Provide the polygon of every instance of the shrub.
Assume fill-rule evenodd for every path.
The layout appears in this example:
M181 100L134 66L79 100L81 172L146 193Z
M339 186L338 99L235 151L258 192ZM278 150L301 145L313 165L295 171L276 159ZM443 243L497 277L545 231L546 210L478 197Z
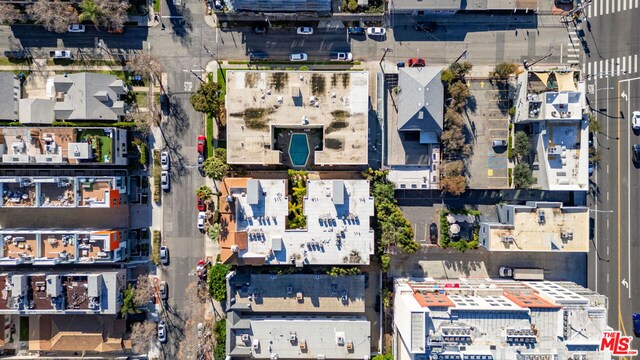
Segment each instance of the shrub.
M332 267L327 271L327 275L334 276L339 276L356 275L360 274L361 270L357 267Z
M153 233L152 254L151 258L153 262L157 267L161 264L160 259L161 234L159 230L154 230Z
M440 214L440 245L444 248L450 247L449 246L450 241L449 232L449 224L446 218L449 213L450 212L446 210L442 210Z
M513 117L516 113L516 108L517 107L513 106L509 108L509 112L508 112L511 117Z
M388 270L390 266L391 258L388 254L383 254L385 255L382 255L380 260L381 264L381 268L383 272L389 271Z
M510 75L515 74L518 68L518 64L512 63L503 62L496 65L493 72L492 71L491 76L496 78L503 79L507 79Z
M514 180L514 184L515 188L520 189L527 189L531 187L535 182L535 180L532 175L532 172L528 164L523 163L515 166L513 172Z
M530 137L523 131L519 131L515 133L515 137L514 142L515 142L513 151L516 157L520 160L527 156L531 150L531 146Z
M226 296L226 276L229 272L231 270L230 266L222 264L217 264L212 266L208 274L208 282L209 292L212 297L217 301L221 301L225 300Z

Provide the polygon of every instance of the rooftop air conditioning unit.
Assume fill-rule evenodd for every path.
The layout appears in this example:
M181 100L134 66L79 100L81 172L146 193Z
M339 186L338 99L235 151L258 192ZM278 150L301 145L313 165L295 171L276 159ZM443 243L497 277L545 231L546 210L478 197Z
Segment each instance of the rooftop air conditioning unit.
M340 346L344 346L345 342L345 340L343 336L337 336L336 339L338 345Z
M249 334L242 334L241 336L241 340L245 343L247 343L249 340Z
M295 332L291 332L293 333L290 333L290 342L295 342L297 341L297 337Z

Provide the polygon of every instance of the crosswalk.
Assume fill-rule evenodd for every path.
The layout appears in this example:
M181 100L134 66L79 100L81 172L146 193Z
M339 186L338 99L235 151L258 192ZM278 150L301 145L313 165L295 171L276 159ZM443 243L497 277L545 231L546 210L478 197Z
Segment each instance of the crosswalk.
M583 64L583 70L589 78L594 77L601 78L605 76L619 76L623 74L631 74L638 73L638 54L631 55L602 60L591 61Z
M593 18L599 16L603 16L611 14L634 9L638 8L640 4L640 0L592 0L591 4L586 7L586 13L588 18Z
M567 63L570 65L575 64L580 64L581 44L580 39L577 33L578 29L573 25L567 26L568 34L567 59Z

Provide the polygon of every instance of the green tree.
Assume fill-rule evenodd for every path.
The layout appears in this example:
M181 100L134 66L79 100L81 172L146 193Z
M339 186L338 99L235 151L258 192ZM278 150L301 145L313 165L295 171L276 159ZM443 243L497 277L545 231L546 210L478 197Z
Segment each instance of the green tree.
M510 75L515 74L518 68L518 64L512 63L503 62L496 65L493 72L492 71L491 76L500 79L507 79Z
M203 170L206 176L211 178L215 180L221 180L226 174L230 168L228 164L226 163L226 159L215 156L209 158L204 161L203 166Z
M384 200L392 202L395 202L395 185L392 183L374 183L371 189L371 194L375 199L379 199L380 201Z
M520 189L527 189L531 187L535 183L535 179L533 178L532 171L527 163L522 163L515 166L513 173L514 180L514 184L515 188Z
M135 303L135 288L130 283L124 291L123 298L123 304L120 311L123 315L139 313L141 311L136 308Z
M466 100L469 95L469 91L468 87L465 83L461 82L456 82L448 87L449 92L453 100L455 107L463 107L466 102Z
M80 22L91 21L94 25L97 30L98 26L101 22L101 20L104 16L101 8L92 0L83 0L79 6L81 12L78 18Z
M384 272L388 271L391 261L391 257L387 254L383 254L380 259L381 263L381 268L383 272Z
M441 74L441 81L445 83L450 84L457 80L457 79L454 73L448 68L446 69L444 69Z
M451 71L454 76L455 76L456 80L462 81L466 75L470 72L473 67L473 66L470 62L466 61L464 62L456 62L449 65L448 70Z
M219 301L223 301L226 297L226 276L229 272L231 270L230 266L222 264L216 264L209 270L208 277L208 281L209 293L215 300Z
M588 125L589 131L595 133L599 133L600 131L600 125L598 119L592 114L590 114L589 117L589 121Z
M196 189L196 196L199 198L208 199L213 195L213 191L209 186L203 185Z
M521 160L530 153L531 149L531 145L530 138L527 133L523 131L519 131L515 133L514 142L514 153L518 160Z
M357 10L358 4L357 0L348 0L347 8L349 12L354 12Z
M220 240L220 236L222 231L222 227L220 223L215 223L211 225L210 225L207 230L207 234L210 239L215 242L217 242Z
M372 360L394 360L393 357L394 356L390 353L386 353L388 354L379 354L373 357Z
M223 94L221 86L218 82L210 81L209 82L203 83L201 85L195 93L190 96L191 103L195 110L213 115L214 117L218 117L221 105L223 104Z

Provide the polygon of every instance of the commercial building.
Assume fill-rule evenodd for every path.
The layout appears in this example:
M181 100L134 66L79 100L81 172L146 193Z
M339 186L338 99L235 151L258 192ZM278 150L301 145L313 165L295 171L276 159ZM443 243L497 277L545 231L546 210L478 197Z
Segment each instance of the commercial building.
M329 166L365 166L368 162L368 114L369 108L368 85L368 73L364 71L332 72L286 71L264 71L228 70L226 74L227 146L227 160L228 164L264 166L283 165L290 168L317 168Z
M290 213L287 180L276 179L227 178L222 181L220 203L221 222L223 227L220 243L222 262L243 265L348 265L369 264L369 258L374 249L374 235L370 225L370 217L374 215L374 200L369 194L369 182L365 180L308 180L301 212L306 221L306 227L297 229L289 229L287 219Z
M389 6L390 12L392 15L420 17L427 16L452 16L459 12L484 12L488 11L495 12L507 12L512 13L516 12L525 13L533 12L537 11L538 3L536 0L473 0L469 1L463 0L448 0L444 1L428 0L391 0Z
M479 239L479 245L491 251L512 251L517 252L538 251L552 252L556 251L569 252L589 252L589 208L582 206L565 206L561 203L549 202L535 202L531 201L523 205L496 205L498 212L498 222L480 222Z
M227 321L226 354L235 359L249 358L254 359L368 359L370 355L370 325L364 316L365 306L364 300L365 288L364 275L350 276L306 275L300 274L282 275L237 274L233 271L227 278Z
M13 272L0 274L0 288L3 289L0 298L0 314L7 315L68 314L116 314L120 308L120 302L118 298L124 289L126 283L124 270L106 270L99 272L42 272Z
M233 12L249 12L270 14L287 13L307 13L321 15L327 15L331 14L331 0L230 0L225 2L225 5Z
M451 280L413 279L401 278L395 280L393 357L397 360L420 359L536 360L579 359L605 360L611 358L611 353L598 351L603 331L612 330L607 324L607 298L571 282L520 282L512 280L470 279Z
M570 69L554 70L526 71L518 76L516 92L517 96L515 119L515 131L523 130L531 136L532 146L532 153L524 159L530 166L533 171L533 177L537 179L537 186L546 190L585 191L589 189L588 169L589 165L588 118L584 111L586 107L585 82L580 80L580 72Z
M61 229L16 229L6 228L0 230L0 266L6 266L26 264L51 266L61 264L107 264L126 260L128 256L126 232L122 230Z
M441 79L442 67L410 67L400 69L398 75L397 98L397 107L389 109L387 136L388 140L387 163L390 167L389 178L396 184L398 189L429 189L438 188L439 179L440 149L440 137L443 127L444 90Z
M60 176L51 177L37 176L28 177L22 176L12 177L0 176L0 192L3 196L0 200L0 207L28 207L47 208L68 207L109 208L120 206L122 199L127 193L127 182L125 177L82 177Z
M82 128L60 127L0 127L0 165L22 165L39 166L62 165L119 165L124 166L128 165L127 152L127 131L123 129L111 128Z

